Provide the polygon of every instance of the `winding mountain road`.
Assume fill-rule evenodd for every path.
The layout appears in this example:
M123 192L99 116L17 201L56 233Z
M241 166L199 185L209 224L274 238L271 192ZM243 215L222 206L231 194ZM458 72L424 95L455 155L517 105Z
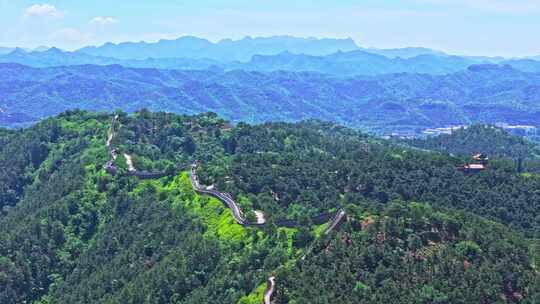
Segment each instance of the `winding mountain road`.
M342 209L340 208L332 220L331 223L327 229L326 228L325 234L328 234L337 228L342 222L345 218L346 216L346 212Z
M237 223L243 226L263 226L267 223L263 211L255 211L256 219L256 223L250 223L248 222L239 206L234 200L230 194L220 192L212 188L202 186L199 181L197 174L197 170L198 164L196 163L191 166L190 178L192 186L196 192L212 196L225 203L232 213L233 217ZM114 175L118 170L113 164L118 157L118 153L116 149L112 147L112 142L116 134L115 129L119 115L115 115L111 123L106 142L106 145L112 158L105 164L104 168L110 173ZM276 288L276 277L270 276L267 282L267 288L264 294L263 300L263 304L272 304L272 297ZM325 234L328 234L339 226L346 217L346 212L340 208L334 216L328 228L326 229ZM128 174L135 175L139 174L134 165L130 155L124 154L128 168ZM139 173L143 176L148 175L147 178L162 177L164 173ZM283 222L288 222L291 220L287 220ZM304 259L306 255L301 258Z
M129 154L124 153L124 157L126 160L126 164L128 168L128 172L135 172L137 171L134 166L132 158Z
M258 210L254 211L256 218L256 223L259 225L265 224L266 223L266 219L264 213L261 211Z
M234 218L237 223L243 226L254 225L248 223L238 205L229 194L220 192L210 188L206 188L201 185L198 179L197 172L198 163L194 163L191 168L190 180L195 191L201 194L207 194L217 198L226 204L231 210ZM325 230L324 234L327 235L337 228L346 218L347 215L344 209L340 208L333 217L328 228ZM276 287L275 278L273 275L272 277L268 278L267 284L267 288L264 294L263 304L272 304L271 300ZM258 211L256 212L257 218L257 225L262 226L265 224L263 212ZM302 260L304 260L311 249L308 249L308 252L302 256Z
M116 149L112 148L112 141L114 137L116 134L115 130L115 126L117 122L119 116L115 115L111 121L111 125L109 129L106 144L106 146L108 150L111 157L111 159L104 165L104 169L111 174L116 174L117 170L117 169L113 164L116 159L117 159L118 155Z
M191 168L191 172L190 177L192 185L196 192L213 196L225 203L231 210L234 218L237 223L244 226L248 225L248 223L243 214L243 213L238 205L232 198L229 194L224 193L211 189L206 188L200 185L197 175L197 164L193 164Z
M106 146L108 150L111 157L105 164L103 167L110 175L115 175L119 172L118 167L114 166L114 162L118 157L118 150L112 146L112 141L115 139L117 126L119 124L118 120L119 116L115 115L111 121L111 125L109 129L106 142ZM168 173L159 171L155 172L143 171L139 171L135 168L132 157L128 154L124 153L123 155L125 159L128 170L126 175L130 176L134 176L143 179L152 179L164 177L168 175Z
M115 125L117 121L119 116L117 115L115 115L112 120L111 125L109 129L108 136L106 144L106 145L109 149L111 146L112 141L114 137L115 133L114 128L115 130Z
M266 224L264 214L260 211L255 211L257 223L250 223L248 222L238 204L234 200L230 194L226 193L222 193L209 187L205 187L200 184L197 174L197 170L198 164L196 163L191 166L190 179L193 187L196 192L213 196L225 203L231 210L234 218L237 223L244 226L261 226ZM341 207L333 217L328 228L325 230L325 234L328 234L339 226L346 217L346 212Z
M271 277L269 277L267 283L267 288L264 294L264 304L272 304L272 303L271 299L275 290L275 277L273 276Z

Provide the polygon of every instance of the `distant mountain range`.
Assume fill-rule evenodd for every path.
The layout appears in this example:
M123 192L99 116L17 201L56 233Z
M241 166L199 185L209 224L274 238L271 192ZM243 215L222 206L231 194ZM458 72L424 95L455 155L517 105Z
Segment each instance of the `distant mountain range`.
M0 47L0 55L3 55L8 54L14 52L42 52L46 51L51 48L44 46L40 46L34 49L28 49L16 48Z
M214 43L205 39L189 36L185 36L174 40L161 40L155 43L137 42L128 42L116 44L108 43L98 47L93 46L85 47L74 52L63 52L65 58L55 58L50 55L59 55L60 49L41 46L32 50L17 48L0 48L0 55L12 54L3 58L1 62L14 62L41 67L62 64L101 64L120 63L132 66L140 66L154 63L166 67L162 62L163 59L170 66L172 60L180 60L184 62L195 59L203 60L210 63L218 62L222 64L245 63L249 61L255 56L273 56L285 53L313 56L326 56L341 52L361 51L386 57L392 59L398 58L407 59L422 55L449 56L445 53L425 48L418 48L414 47L393 49L361 48L351 39L332 39L300 38L288 36L263 37L253 38L249 37L239 40L227 39ZM51 49L52 53L36 59L38 53L44 52ZM29 57L26 62L19 62L25 53ZM51 63L47 61L53 59Z
M78 108L109 111L118 108L133 112L143 107L180 113L216 112L230 119L257 122L281 120L293 121L309 118L316 118L380 132L417 132L421 129L478 122L540 125L540 60L455 56L425 48L382 49L360 48L352 39L322 39L279 36L264 38L247 38L235 41L223 40L216 43L194 37L184 37L152 43L134 43L106 44L100 47L88 47L70 53L56 48L40 47L35 50L0 48L0 125L12 127L26 125L69 109Z
M85 55L107 61L119 62L124 61L130 62L135 61L158 60L164 59L169 61L173 59L202 59L206 61L213 61L227 64L236 62L247 63L255 56L273 56L285 53L322 57L335 54L357 51L383 56L390 59L411 59L415 57L427 55L441 57L459 57L470 61L481 62L499 63L508 59L500 57L474 56L455 56L440 51L422 47L410 47L389 49L369 48L360 47L350 38L345 39L319 38L302 38L290 36L256 37L257 38L247 37L239 40L225 39L214 43L206 39L190 36L184 36L173 40L162 40L153 43L141 42L106 43L100 46L88 46L73 52L69 52L72 56L77 55L83 58ZM32 49L28 49L0 47L0 55L5 55L13 52L18 53L44 52L52 48L43 46ZM540 60L540 56L526 58L532 60Z
M294 53L319 56L331 54L340 51L350 51L359 49L353 39L331 39L299 38L287 36L280 36L260 38L247 37L240 40L225 39L215 43L196 37L186 36L173 40L161 40L157 43L129 42L117 44L109 43L99 47L88 47L82 48L77 52L95 56L109 57L126 60L139 60L151 58L157 59L168 58L178 58L211 59L223 62L242 61L249 61L253 55L274 55L286 51Z
M240 70L268 72L275 71L315 72L347 77L362 75L375 75L397 73L422 73L436 75L441 75L461 71L472 65L490 63L495 63L505 64L526 72L540 72L540 61L529 59L501 60L484 57L465 57L442 55L434 51L429 54L418 55L413 57L389 57L360 50L344 52L339 51L330 55L318 56L299 54L294 54L288 51L273 55L255 55L247 62L226 62L204 58L197 59L191 58L170 58L131 60L90 55L80 52L65 52L56 48L51 48L47 50L28 52L21 49L17 49L8 54L0 55L0 63L16 63L33 67L48 67L92 64L93 65L110 65L117 64L127 67L190 70L205 70L210 69L227 71ZM404 49L404 53L411 55L427 49ZM388 50L392 54L397 54L398 50Z
M12 48L0 47L0 55L2 55L10 53L14 51L14 49Z
M21 49L17 49L5 55L0 55L0 63L16 63L33 67L52 67L61 66L84 65L88 64L97 65L110 65L117 64L129 67L150 68L173 69L207 69L212 66L218 66L223 64L218 61L207 59L166 58L162 59L128 60L106 57L94 56L79 52L66 52L56 48L52 48L40 52L36 51L28 52Z
M340 78L317 73L277 72L263 73L238 70L227 72L217 70L191 71L128 68L118 65L106 66L90 65L36 69L16 64L0 64L0 106L2 113L0 124L6 126L24 125L69 109L78 108L97 111L110 111L116 109L134 111L143 108L181 113L216 112L235 121L261 122L282 120L291 121L313 118L332 121L377 132L390 132L408 130L419 130L430 127L476 123L495 123L499 122L540 126L540 73L525 73L509 66L489 65L478 65L459 72L440 76L421 74L394 74Z
M339 52L325 56L314 56L293 54L288 52L277 55L269 56L255 55L251 61L238 67L246 70L259 71L274 71L278 70L293 71L309 71L344 76L389 74L394 73L410 73L445 74L460 71L474 64L484 62L477 61L455 56L442 56L426 54L408 58L390 58L380 55L359 50L348 52Z
M405 48L386 49L370 48L362 48L362 50L366 52L383 56L390 58L402 58L406 59L411 58L418 56L425 55L448 56L445 52L438 51L427 48L417 47L407 47Z

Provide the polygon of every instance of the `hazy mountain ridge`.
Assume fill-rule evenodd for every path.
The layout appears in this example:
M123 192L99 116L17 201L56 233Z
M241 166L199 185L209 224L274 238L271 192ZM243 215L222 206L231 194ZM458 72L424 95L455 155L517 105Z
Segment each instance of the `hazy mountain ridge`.
M373 48L361 48L363 51L384 56L392 59L395 58L402 58L406 59L422 55L450 56L444 52L422 47L405 47L403 48L393 48L389 49Z
M399 73L422 73L439 75L451 73L459 71L479 62L460 57L452 56L440 56L424 54L408 58L391 58L359 50L360 51L343 52L339 52L326 56L318 56L298 55L290 53L284 53L272 56L266 56L258 55L253 57L251 61L240 67L247 70L262 71L273 71L277 70L300 71L311 71L342 76L367 75L373 75Z
M42 52L37 51L27 52L20 50L11 52L4 55L0 55L0 63L15 63L39 68L50 67L80 65L108 65L119 64L127 67L148 68L177 69L206 69L210 67L222 65L222 63L218 61L207 59L168 58L156 59L151 58L142 60L124 60L110 57L94 56L79 52L68 52L55 48L51 48Z
M117 108L132 111L144 108L181 113L194 113L213 111L233 120L256 122L284 120L291 121L313 118L337 122L380 132L474 123L497 123L524 124L540 126L540 73L525 73L507 66L487 65L474 66L464 71L447 75L437 76L424 74L395 74L341 78L315 73L274 72L268 73L241 71L220 72L215 70L193 71L125 68L119 65L106 66L88 65L37 69L15 64L0 64L0 106L7 115L18 113L39 119L57 114L69 109L78 108L96 111L111 111ZM3 123L9 127L17 124Z
M205 39L189 36L185 36L174 40L161 40L155 43L137 42L129 42L117 44L108 43L99 47L88 47L82 48L77 52L98 56L111 57L121 59L173 58L192 58L199 59L203 58L217 60L224 62L237 61L249 61L253 55L269 55L276 54L286 51L314 55L325 55L333 53L339 50L344 51L355 50L359 48L352 39L331 39L299 38L288 36L282 36L253 38L249 37L239 40L226 39L213 43Z
M501 58L475 57L465 57L444 55L434 52L424 54L418 53L425 49L414 49L410 51L420 54L412 57L388 57L362 50L343 52L339 51L325 56L318 56L294 53L286 51L273 55L265 55L255 54L247 62L233 61L223 61L205 58L191 58L183 57L134 59L132 60L90 55L82 52L64 52L54 47L44 51L35 51L29 52L19 49L4 55L0 55L0 63L16 63L36 67L49 67L94 64L99 65L107 65L118 64L126 67L192 70L218 69L229 71L238 69L250 71L261 71L265 72L282 70L300 72L304 71L324 73L339 76L374 75L398 73L421 73L439 75L458 72L467 68L472 65L498 63L502 65L508 65L526 72L540 72L540 61L525 59L499 60Z
M10 53L14 51L14 49L13 48L1 47L0 48L0 55L2 55Z

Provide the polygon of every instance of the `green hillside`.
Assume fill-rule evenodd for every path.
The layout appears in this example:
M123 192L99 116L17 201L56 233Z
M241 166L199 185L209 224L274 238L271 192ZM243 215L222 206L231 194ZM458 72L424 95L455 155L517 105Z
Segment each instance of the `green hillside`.
M0 303L261 303L268 277L276 276L274 300L279 303L377 303L399 298L406 303L537 303L540 299L539 253L540 218L540 177L516 173L510 161L496 159L490 169L477 175L465 175L455 169L462 159L436 153L408 149L332 124L310 121L294 124L276 123L253 126L242 123L233 126L211 113L189 116L143 111L130 115L120 112L112 115L73 111L46 120L28 129L0 132L0 208ZM266 217L265 225L239 225L233 212L218 199L198 193L190 180L190 166L198 160L200 183L231 194L250 223L256 210ZM335 226L319 221L322 215L335 213L343 207L346 215ZM158 172L162 178L141 178Z
M540 156L538 147L522 137L513 135L500 128L487 125L474 125L469 127L457 129L450 134L444 134L424 139L416 139L408 140L407 143L420 148L439 151L446 152L458 155L471 155L477 153L484 153L496 157L519 158L535 158Z
M426 138L420 138L405 140L401 141L406 144L415 147L423 149L448 153L464 157L469 157L481 153L488 157L512 159L515 163L516 170L523 171L540 172L540 146L536 143L519 136L513 135L502 129L488 125L474 125L469 127L457 129L450 134L443 134Z
M279 303L535 303L539 300L540 282L536 267L531 265L530 243L522 238L510 233L504 226L472 216L454 212L437 210L428 205L415 203L408 206L392 203L379 212L362 210L354 213L355 217L335 235L317 241L312 254L294 265L280 270L276 279L282 284L277 296ZM518 259L524 263L515 263Z

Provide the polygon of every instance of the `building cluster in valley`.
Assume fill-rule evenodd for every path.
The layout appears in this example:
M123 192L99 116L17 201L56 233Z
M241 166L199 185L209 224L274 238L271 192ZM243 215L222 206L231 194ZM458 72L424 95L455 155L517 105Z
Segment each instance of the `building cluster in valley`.
M497 123L496 126L501 128L515 135L524 136L536 136L540 135L540 130L536 126L526 125L512 125L505 123Z
M450 134L455 131L461 128L466 128L469 126L463 125L456 125L454 126L443 127L435 128L426 128L428 129L415 128L398 130L394 130L390 133L384 133L382 136L383 139L411 139L424 137L431 136L437 136L443 134Z
M436 127L424 129L420 129L406 128L402 130L394 130L389 133L384 133L381 135L383 139L389 139L393 138L404 139L409 139L442 135L447 134L451 134L455 131L462 129L467 129L470 125L451 125L443 127ZM533 136L540 136L540 127L532 125L514 125L506 123L495 123L494 126L503 129L508 132L515 135L528 137Z
M469 126L463 125L457 125L455 126L444 127L436 128L429 128L422 131L422 134L428 136L435 136L443 134L453 134L451 133L462 128L466 129Z
M520 136L529 136L540 135L540 130L538 127L531 125L513 125L506 123L496 123L495 126L504 130L512 134ZM466 129L469 126L465 125L456 125L454 126L443 127L437 128L429 128L422 131L422 135L427 136L435 136L443 134L451 134L455 131L462 128Z

